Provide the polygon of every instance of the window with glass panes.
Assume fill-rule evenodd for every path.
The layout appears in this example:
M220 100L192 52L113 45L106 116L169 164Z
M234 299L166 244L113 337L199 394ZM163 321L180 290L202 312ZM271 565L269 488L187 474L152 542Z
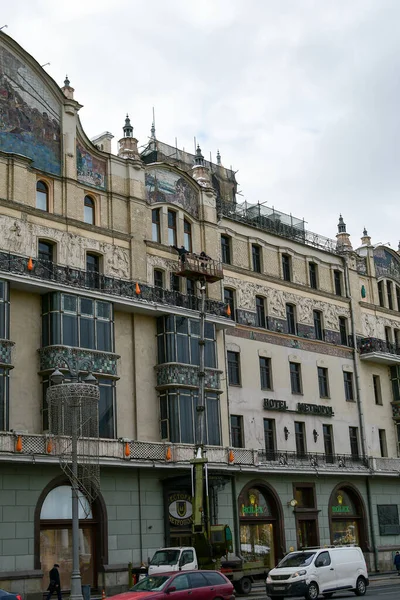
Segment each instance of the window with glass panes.
M379 281L377 285L378 285L378 292L379 304L381 307L385 307L384 294L384 283L383 281Z
M53 261L54 250L54 246L52 243L41 240L39 240L38 245L38 260L52 263Z
M155 208L157 209L152 209L152 241L159 243L161 242L161 234L160 219L160 215L161 213L159 208Z
M334 270L334 282L335 294L339 296L342 296L342 272L338 270Z
M372 375L373 381L373 385L375 404L378 405L382 405L382 396L381 389L380 376L376 375Z
M287 329L289 334L296 335L297 333L297 328L295 310L295 306L291 304L286 304L286 313Z
M296 362L290 362L290 372L291 388L292 394L302 394L301 371L301 365Z
M175 292L180 292L180 287L181 283L180 282L181 278L177 275L175 273L171 273L170 278L170 289Z
M264 298L260 296L256 296L256 326L259 327L265 328L266 326L265 304L265 300Z
M221 248L222 262L226 264L230 264L231 262L231 239L230 237L225 235L221 235Z
M174 388L160 392L160 415L161 439L167 440L173 443L186 443L193 444L197 441L195 435L196 429L196 408L198 404L198 391L184 388ZM210 445L220 445L221 441L220 428L220 406L218 394L211 392L206 392L205 397L205 438L204 443Z
M234 448L244 448L243 435L243 416L239 415L231 415L230 419L231 425L231 443Z
M282 267L283 279L286 281L291 281L291 258L288 254L283 254L282 257Z
M185 249L189 252L192 252L192 231L191 224L186 218L184 221L184 245Z
M350 450L350 451L353 458L358 458L359 456L359 445L358 432L358 428L356 427L349 427Z
M241 385L240 368L240 353L232 351L227 351L228 373L228 377L229 385Z
M387 294L388 302L388 308L391 310L393 310L393 286L391 281L386 281Z
M328 398L329 396L328 372L328 369L323 367L318 367L318 378L319 390L319 394L321 398Z
M400 287L396 285L396 291L397 307L397 311L400 311Z
M9 282L0 280L0 339L9 339L10 325L10 312L9 289Z
M383 428L378 430L379 436L380 449L381 457L388 457L387 445L386 436L386 432Z
M392 389L393 401L396 402L400 402L400 367L396 366L391 366L390 369L390 377L392 384Z
M314 331L315 338L318 340L323 340L323 335L322 316L322 312L314 309L313 313Z
M92 197L87 195L84 199L84 221L85 223L94 225L95 223L95 203Z
M260 245L252 244L252 263L253 271L256 272L261 273L261 249Z
M306 453L306 443L305 422L294 422L295 430L295 434L296 452L298 456L304 456Z
M113 329L113 308L111 303L57 292L48 294L42 296L42 347L53 345L63 345L109 352L114 352Z
M168 244L171 245L177 245L177 237L176 212L174 211L168 210Z
M348 332L347 319L344 317L339 317L339 325L340 341L341 345L348 345Z
M317 289L318 285L317 276L317 270L318 268L316 263L310 262L309 265L309 273L310 287L314 289Z
M230 318L235 321L235 306L234 295L234 291L228 288L224 288L224 301L226 305L230 307L231 315L230 313Z
M272 375L271 362L271 358L267 357L259 357L260 374L261 386L262 389L272 390Z
M100 256L90 253L86 253L86 282L88 287L92 287L99 288L100 279L99 275L100 271Z
M171 316L159 317L157 322L158 364L174 362L185 364L199 365L199 352L200 324L199 320L189 319L185 317L170 315ZM205 367L210 368L217 368L216 343L215 325L206 321L204 326L205 348L204 355Z
M345 397L346 401L354 401L353 379L353 373L351 372L344 371L343 373L344 381Z
M0 431L9 431L9 370L4 368L0 367Z
M39 180L36 185L36 208L44 211L48 211L49 207L48 208L49 200L49 192L47 184L43 181Z
M273 460L275 459L276 448L275 423L275 419L264 419L264 437L265 443L266 459Z
M154 269L154 286L160 288L164 288L164 273L162 270L158 269Z
M323 432L324 450L326 457L327 462L329 457L333 460L334 449L333 440L333 430L332 425L327 424L323 424Z

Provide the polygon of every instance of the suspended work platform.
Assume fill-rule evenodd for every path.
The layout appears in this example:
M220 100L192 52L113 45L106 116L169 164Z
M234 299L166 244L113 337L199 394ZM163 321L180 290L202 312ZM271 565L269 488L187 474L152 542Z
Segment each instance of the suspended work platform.
M223 271L221 262L208 257L192 253L186 253L180 256L180 257L175 274L179 276L198 281L205 281L208 283L213 283L223 279Z

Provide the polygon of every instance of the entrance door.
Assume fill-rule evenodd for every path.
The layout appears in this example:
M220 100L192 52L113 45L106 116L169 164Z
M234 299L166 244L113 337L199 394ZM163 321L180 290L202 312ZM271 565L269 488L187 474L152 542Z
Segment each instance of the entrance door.
M318 542L317 523L316 519L298 519L298 544L299 548L312 547L318 546Z

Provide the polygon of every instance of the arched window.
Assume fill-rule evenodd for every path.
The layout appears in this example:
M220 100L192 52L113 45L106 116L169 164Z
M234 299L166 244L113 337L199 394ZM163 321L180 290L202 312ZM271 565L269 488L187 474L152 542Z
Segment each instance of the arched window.
M344 484L336 486L331 495L329 503L329 510L331 537L331 543L335 545L354 544L358 545L365 550L368 545L367 533L366 510L360 493L356 487L352 484L344 483Z
M35 520L35 547L36 567L40 568L47 573L52 567L54 563L60 563L61 589L70 589L72 562L72 489L67 481L56 480L61 483L54 488L54 482L43 491L36 507ZM83 494L79 491L79 524L80 570L83 584L89 584L93 587L97 586L96 578L100 566L96 562L101 554L103 560L107 560L107 547L103 545L108 541L105 529L106 516L104 505L100 497L91 505ZM47 578L43 578L43 591L47 588L48 582ZM99 541L103 551L98 553Z
M48 211L49 201L49 191L48 187L44 181L38 180L36 187L36 208L44 211Z
M84 222L90 224L94 225L95 223L95 203L92 197L87 195L86 195L84 199Z

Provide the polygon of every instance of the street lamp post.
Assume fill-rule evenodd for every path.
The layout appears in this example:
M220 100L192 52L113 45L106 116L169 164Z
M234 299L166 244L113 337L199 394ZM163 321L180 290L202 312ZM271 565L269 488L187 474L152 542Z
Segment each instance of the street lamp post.
M71 600L83 600L79 558L79 490L84 487L79 478L79 468L78 439L84 435L89 436L96 432L96 427L90 431L87 426L90 421L96 421L98 439L98 411L99 391L96 378L91 374L91 361L79 361L74 359L68 360L63 356L61 361L67 365L70 376L69 381L65 382L63 373L57 368L51 375L52 384L47 391L47 399L50 410L50 428L51 432L63 439L65 444L65 436L71 439L70 451L68 450L68 459L63 461L60 452L60 461L62 467L70 479L72 491L72 551ZM90 373L83 379L79 379L79 373L83 368ZM98 479L91 485L98 485Z

